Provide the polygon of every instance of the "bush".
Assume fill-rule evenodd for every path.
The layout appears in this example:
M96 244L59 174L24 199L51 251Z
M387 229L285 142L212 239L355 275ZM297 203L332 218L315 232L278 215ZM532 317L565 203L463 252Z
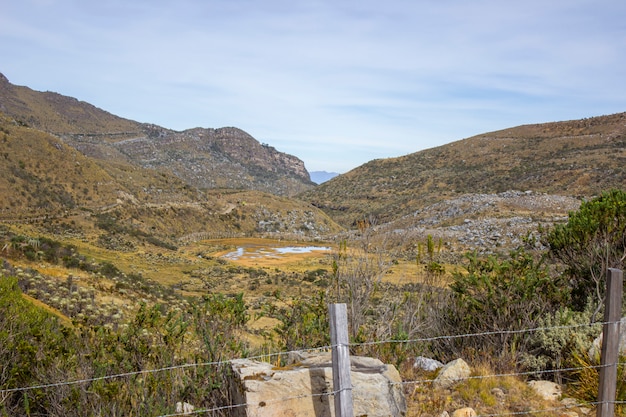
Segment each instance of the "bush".
M563 378L569 379L573 377L567 374L550 372L545 375L541 375L546 371L561 369L576 368L580 366L579 357L587 355L593 341L602 331L600 323L590 323L592 311L588 309L582 312L574 311L567 307L563 307L553 314L540 319L537 324L539 330L531 334L528 352L522 355L521 363L526 370L536 372L536 376L549 378L561 383Z
M530 341L528 334L522 333L511 333L511 331L536 327L542 318L557 310L567 295L561 278L552 279L542 260L535 260L532 255L520 249L511 252L508 259L501 259L495 255L482 259L475 254L468 254L467 273L457 272L453 274L452 290L453 302L446 320L450 332L465 334L484 334L468 339L455 339L450 346L454 349L463 349L472 348L484 355L493 355L502 359L504 364L508 361L516 363L520 354L527 351Z
M545 243L549 246L551 255L566 266L568 275L570 276L572 289L572 300L569 306L581 312L586 306L589 294L595 294L597 307L602 303L605 284L605 277L607 268L615 268L624 269L626 262L624 255L626 251L626 193L619 190L612 190L601 194L598 198L582 203L578 211L570 213L567 224L556 225L547 235Z

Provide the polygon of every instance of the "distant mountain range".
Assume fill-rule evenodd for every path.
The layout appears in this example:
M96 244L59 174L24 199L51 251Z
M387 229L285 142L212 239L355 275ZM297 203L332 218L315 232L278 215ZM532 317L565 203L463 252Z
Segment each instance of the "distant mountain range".
M311 171L310 174L311 181L317 184L321 184L341 174L337 173L324 171Z

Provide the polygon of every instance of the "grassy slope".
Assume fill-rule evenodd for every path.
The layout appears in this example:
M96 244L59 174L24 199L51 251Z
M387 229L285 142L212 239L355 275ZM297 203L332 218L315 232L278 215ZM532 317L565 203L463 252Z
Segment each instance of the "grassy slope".
M480 135L435 148L400 157L372 161L299 196L323 209L332 217L343 225L348 226L360 219L374 216L384 223L437 201L467 193L492 193L510 190L530 190L561 195L592 196L607 188L623 186L626 182L626 113L574 121L523 126Z

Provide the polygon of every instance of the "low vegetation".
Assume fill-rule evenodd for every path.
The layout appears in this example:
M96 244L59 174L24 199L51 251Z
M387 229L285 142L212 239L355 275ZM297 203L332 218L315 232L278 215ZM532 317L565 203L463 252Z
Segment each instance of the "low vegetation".
M228 404L228 359L266 354L271 361L281 362L273 353L329 345L327 306L329 302L345 302L349 307L352 354L376 356L399 367L408 381L431 378L411 367L411 359L421 354L445 361L461 357L473 364L476 374L523 374L557 380L567 386L567 393L581 401L593 401L596 358L588 358L587 351L600 328L588 325L598 302L592 296L584 305L568 295L593 278L571 279L576 269L557 256L563 236L581 236L573 232L582 227L589 232L583 240L595 241L597 234L624 234L626 194L615 189L585 203L567 222L541 232L549 249L538 249L533 240L507 254L485 256L468 253L460 269L443 263L445 247L430 236L416 245L412 257L415 276L413 283L395 284L390 274L404 262L371 225L362 224L353 238L339 240L330 256L303 257L295 264L282 263L275 266L243 266L218 257L233 248L228 240L194 248L194 257L204 264L187 275L198 278L204 289L164 284L124 270L120 263L84 255L85 246L14 233L11 228L5 228L2 236L5 259L0 282L0 360L6 364L0 376L0 415L155 415L173 413L176 403L182 400L203 409ZM411 415L430 415L453 407L470 406L485 414L541 409L541 402L523 402L527 389L518 378L480 378L461 383L451 392L430 391L428 382L408 386ZM477 335L464 337L438 338L442 335ZM499 398L500 392L507 392L505 404ZM542 329L536 332L513 332L533 328ZM106 228L117 228L110 218ZM231 280L230 290L219 290ZM178 250L163 248L172 256ZM613 259L611 266L624 267Z
M261 357L280 367L285 359L279 352L329 345L327 303L347 303L352 354L374 356L401 369L412 416L437 416L468 405L481 414L551 415L547 409L559 404L543 401L528 390L527 379L550 379L564 385L566 395L582 403L596 400L598 357L587 353L599 330L606 267L624 268L626 225L626 194L621 190L603 191L624 184L625 114L513 128L486 134L398 158L374 161L313 188L300 161L277 152L234 129L173 131L120 118L70 98L11 85L0 76L3 112L0 116L0 254L0 416L136 416L173 414L179 401L190 403L199 411L229 404L228 359L250 356ZM448 389L434 389L431 382L437 373L414 368L415 357L425 356L445 362L461 357L472 365L473 377ZM247 246L305 246L331 247L325 252L241 259L225 258L225 254ZM617 400L626 401L626 378L621 370ZM307 189L295 199L258 191L265 189L284 196ZM212 415L228 415L222 407Z

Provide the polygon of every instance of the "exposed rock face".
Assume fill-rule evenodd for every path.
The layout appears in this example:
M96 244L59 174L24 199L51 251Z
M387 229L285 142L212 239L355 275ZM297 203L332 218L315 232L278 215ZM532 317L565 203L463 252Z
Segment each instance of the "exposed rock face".
M233 383L233 404L247 404L247 406L234 409L236 416L263 417L299 417L312 416L321 417L334 416L334 399L332 395L332 369L330 352L295 358L296 362L284 368L276 368L267 363L243 359L233 361L232 366L235 375ZM351 357L351 380L353 388L353 406L355 415L365 415L369 417L384 416L404 416L406 412L406 402L403 394L400 375L394 366L384 364L377 359L362 357Z
M151 124L144 124L116 116L85 102L53 92L38 92L26 87L12 85L4 75L0 74L0 110L21 123L60 137L67 143L89 157L110 161L136 164L142 167L172 172L192 187L203 188L225 188L259 190L277 195L291 196L315 187L302 161L294 156L280 152L268 145L262 144L242 130L232 127L213 129L194 128L179 132Z
M290 196L314 187L302 160L294 156L280 152L268 145L262 144L242 130L232 127L209 129L198 128L177 132L152 125L144 125L144 135L117 141L111 146L118 152L133 162L143 167L170 171L192 186L200 188L218 188L253 189L268 192L273 194Z

